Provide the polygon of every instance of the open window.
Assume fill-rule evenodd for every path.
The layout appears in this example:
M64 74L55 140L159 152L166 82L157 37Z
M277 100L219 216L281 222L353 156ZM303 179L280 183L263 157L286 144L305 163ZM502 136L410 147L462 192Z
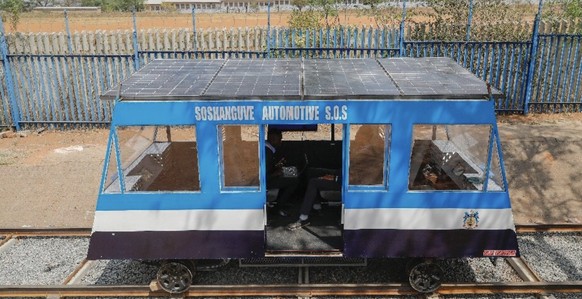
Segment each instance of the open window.
M387 187L388 173L389 152L391 136L391 125L386 125L366 124L364 125L350 125L349 169L349 188L354 189L365 186L368 187L376 187L384 189Z
M119 126L117 130L117 138L122 172L124 192L195 191L200 191L200 187L198 163L198 155L195 131L194 126ZM107 175L109 183L106 187L105 192L119 192L120 188L119 175L117 175L116 167L110 166L115 163L114 146L110 150L110 155L108 171L116 171Z
M491 147L495 150L490 153L491 137L491 125L414 125L413 142L410 166L409 185L409 190L467 190L484 191L484 180L488 180L487 190L500 190L504 189L496 146ZM493 159L494 163L490 164Z
M224 125L219 127L219 134L220 138L219 143L222 157L221 161L222 165L221 169L222 173L222 189L227 190L246 189L259 190L259 126L255 125Z

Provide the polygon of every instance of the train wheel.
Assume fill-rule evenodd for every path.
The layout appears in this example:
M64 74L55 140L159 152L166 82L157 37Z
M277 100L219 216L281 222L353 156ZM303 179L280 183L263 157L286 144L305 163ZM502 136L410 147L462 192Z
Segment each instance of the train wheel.
M188 262L170 262L162 265L161 266L157 273L157 281L160 287L165 291L172 294L176 294L183 293L187 291L191 285L193 280L193 275Z
M416 265L410 270L409 277L409 281L412 288L419 292L428 293L436 291L441 285L441 278L443 274L441 267L434 263L430 261L425 261Z

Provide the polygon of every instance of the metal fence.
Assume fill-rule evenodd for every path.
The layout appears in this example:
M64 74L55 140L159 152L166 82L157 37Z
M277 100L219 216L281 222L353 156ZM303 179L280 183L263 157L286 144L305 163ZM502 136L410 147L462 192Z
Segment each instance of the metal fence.
M501 113L582 111L582 91L580 85L582 78L582 35L540 35L535 25L530 42L476 42L406 41L403 37L404 27L399 28L337 28L325 30L294 30L282 28L244 29L217 32L207 31L194 32L185 30L157 32L153 31L111 32L76 34L33 35L23 38L6 41L2 30L0 37L1 62L0 77L0 126L8 127L51 126L67 127L74 126L92 126L106 124L111 121L112 103L99 100L99 95L118 84L137 69L156 58L175 58L186 59L296 57L310 58L421 57L449 56L506 95L496 102L496 110Z
M582 111L581 107L582 103L582 89L581 85L582 75L582 35L540 35L536 59L532 78L532 95L529 104L529 109L538 112L571 112Z

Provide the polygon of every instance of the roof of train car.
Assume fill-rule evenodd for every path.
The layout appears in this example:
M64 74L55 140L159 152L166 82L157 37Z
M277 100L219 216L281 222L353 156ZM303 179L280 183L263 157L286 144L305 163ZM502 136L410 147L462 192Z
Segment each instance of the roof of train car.
M432 58L341 59L242 59L208 60L170 59L154 60L133 74L119 86L102 94L102 99L120 99L125 101L168 100L317 100L346 99L383 99L387 100L410 99L446 99L481 100L490 98L486 83L459 65L449 58ZM492 89L492 97L502 97L499 91Z

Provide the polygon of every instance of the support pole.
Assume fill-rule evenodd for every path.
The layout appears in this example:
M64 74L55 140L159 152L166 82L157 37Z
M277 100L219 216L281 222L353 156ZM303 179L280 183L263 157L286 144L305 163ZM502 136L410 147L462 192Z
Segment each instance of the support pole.
M139 70L140 68L139 53L138 42L137 31L136 18L136 14L135 7L132 11L133 29L133 36L134 56L134 65L135 71Z
M198 55L197 50L197 39L196 20L196 7L195 9L196 4L191 4L193 5L191 11L192 15L193 33L193 49L196 59Z
M468 17L467 26L466 37L466 41L469 42L471 38L471 32L472 18L473 14L474 0L469 0L469 6Z
M72 39L69 24L68 14L67 10L64 10L65 26L67 36L67 40L68 50L69 55L71 55L73 54L73 50Z
M537 57L537 51L539 40L539 25L541 20L543 4L543 0L539 0L538 10L533 27L532 42L529 57L529 63L527 76L525 84L526 84L526 91L523 102L524 103L523 110L524 114L529 114L529 104L531 100L532 92L533 79L536 59Z
M404 0L403 3L403 7L402 18L400 26L400 30L399 47L399 56L401 57L405 56L404 39L404 33L406 14L406 6L407 0Z
M11 113L13 125L18 132L21 128L20 127L21 116L20 113L20 109L16 98L13 80L10 62L8 59L8 46L6 40L3 21L0 16L0 51L2 56L2 60L4 69L4 74L7 90L8 95L10 103Z
M270 13L271 1L269 0L268 2L267 13L268 11L267 26L267 57L271 59L271 55L270 51L271 45L270 46L271 41L270 34L270 23L271 25L270 17Z

